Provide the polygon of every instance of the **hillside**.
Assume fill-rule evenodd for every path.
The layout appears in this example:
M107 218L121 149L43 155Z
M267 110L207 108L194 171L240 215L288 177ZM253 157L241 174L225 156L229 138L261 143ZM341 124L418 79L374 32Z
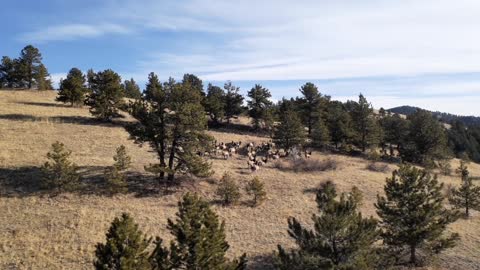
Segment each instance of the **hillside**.
M235 156L228 160L212 159L215 174L211 179L188 181L175 192L167 195L158 194L154 189L140 188L139 181L151 182L151 176L144 171L144 166L157 160L147 146L140 147L132 142L122 125L129 117L110 124L102 124L92 119L87 108L72 108L54 102L56 92L12 91L0 91L0 217L0 269L92 269L95 243L104 241L105 231L114 217L125 211L131 213L145 233L170 239L166 229L167 218L173 218L177 208L177 202L185 191L195 191L213 202L215 198L215 183L225 171L231 172L242 186L252 177L244 156ZM293 215L309 225L312 213L316 212L315 195L311 191L322 181L333 180L341 191L348 191L354 184L363 192L365 201L361 209L365 216L375 215L374 204L377 194L382 193L385 180L397 166L389 163L387 173L372 172L366 169L367 163L364 159L339 155L317 153L313 154L312 159L333 158L338 164L338 170L314 173L295 173L276 169L270 164L254 173L265 182L267 200L257 208L249 207L246 195L239 205L226 208L212 203L214 209L226 223L231 256L237 256L246 252L250 261L250 269L269 269L268 258L279 243L291 248L292 242L287 233L287 218ZM85 180L94 188L82 192L51 197L36 189L39 173L38 167L45 162L45 156L51 144L57 140L63 142L73 153L73 159L87 176ZM480 269L480 213L474 212L470 220L459 220L449 229L460 234L462 239L458 246L441 256L431 269ZM105 167L111 165L115 148L121 144L125 145L133 160L130 183L134 188L130 194L110 197L101 194L95 187L101 188L98 180ZM240 141L247 142L260 142L267 139L250 133L238 134L223 131L208 131L220 142ZM448 185L456 185L460 181L458 176L446 177L440 175L440 180ZM480 176L480 164L469 164L472 176ZM458 160L452 160L452 167L458 167Z
M461 122L467 126L476 126L480 125L480 117L472 116L461 116L443 112L435 111L436 112L431 112L433 115L439 119L439 121L446 123L451 123L457 121ZM401 106L393 108L387 110L387 111L398 114L407 115L407 116L414 113L419 109L421 109L421 108L410 106Z

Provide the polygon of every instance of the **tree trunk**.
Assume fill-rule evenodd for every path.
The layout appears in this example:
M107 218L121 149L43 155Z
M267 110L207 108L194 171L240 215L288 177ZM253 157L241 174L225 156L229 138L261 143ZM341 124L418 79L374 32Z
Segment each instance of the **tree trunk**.
M416 265L416 247L415 245L411 245L410 248L410 263L414 265Z
M174 178L174 162L176 143L177 145L176 139L174 139L172 143L168 164L169 170L168 177L167 179L170 184L173 184Z

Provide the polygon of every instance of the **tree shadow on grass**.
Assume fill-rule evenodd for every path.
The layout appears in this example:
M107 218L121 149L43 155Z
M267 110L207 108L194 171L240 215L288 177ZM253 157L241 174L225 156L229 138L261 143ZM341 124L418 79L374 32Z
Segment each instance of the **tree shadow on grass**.
M57 103L39 102L16 102L17 104L33 106L53 107L70 108L78 108L78 107L67 105L69 104Z
M274 264L275 260L273 252L273 250L271 254L261 254L253 256L248 256L248 254L247 253L248 265L248 269L255 270L273 270L275 269Z
M60 194L56 190L41 188L41 181L43 173L40 167L28 166L27 167L11 168L0 168L0 197L18 197L41 196L54 196ZM69 192L81 195L92 195L109 196L113 195L105 179L104 174L107 167L99 166L85 166L79 168L78 172L82 175L79 185L75 189ZM136 172L126 172L128 192L138 197L145 197L160 196L176 192L178 188L174 187L164 188L160 185L156 177Z
M107 122L102 121L91 117L81 116L47 116L41 117L32 115L20 114L4 114L0 116L0 120L4 120L26 122L36 122L53 123L66 124L89 125L109 127L124 127L130 123L126 121L117 121L115 120Z

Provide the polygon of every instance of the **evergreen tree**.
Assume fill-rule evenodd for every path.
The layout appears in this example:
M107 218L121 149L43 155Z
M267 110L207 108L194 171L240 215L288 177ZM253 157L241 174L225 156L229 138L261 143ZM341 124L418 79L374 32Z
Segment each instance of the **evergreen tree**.
M394 156L394 152L395 148L400 152L404 145L408 136L409 130L409 122L401 117L397 114L392 116L388 115L383 116L380 120L379 123L384 133L382 146L386 146L386 144L389 144L389 148L390 156Z
M404 147L400 149L401 156L404 161L425 164L431 163L435 160L445 158L447 151L447 143L446 134L443 126L428 112L422 110L418 110L407 118L410 120L409 132Z
M294 240L299 249L288 252L278 245L278 259L277 268L281 270L348 269L374 269L378 261L373 246L378 236L376 219L371 218L364 218L357 209L357 202L351 193L343 193L338 201L334 184L330 181L322 184L317 193L316 198L319 214L312 217L314 230L305 228L296 218L289 218L288 222L289 228L288 233Z
M138 226L128 214L123 213L121 217L114 219L106 235L106 243L98 243L96 246L94 266L96 270L144 270L151 269L151 267L148 259L149 255L147 250L150 243L150 239L146 238L142 231L139 230Z
M195 194L187 193L179 204L179 209L176 220L173 221L169 219L167 227L174 239L170 244L170 248L167 248L162 245L163 241L157 237L156 247L151 257L151 263L156 270L193 269L208 270L242 270L246 268L246 260L244 255L237 260L229 261L225 256L229 246L225 238L225 223L218 220L218 216L210 209L208 202L201 199Z
M469 177L469 173L468 169L465 164L461 163L459 170L461 174L462 182L460 187L452 189L449 200L451 204L458 208L462 208L465 209L465 216L468 218L470 215L470 209L480 211L480 187L474 185L471 177Z
M39 69L42 63L42 55L38 49L31 45L27 45L27 46L23 48L20 54L19 62L20 64L19 68L22 79L28 89L32 89L35 83L35 80L38 76Z
M14 88L18 87L18 61L10 58L7 56L3 56L1 61L0 68L0 88Z
M332 102L329 107L328 112L327 124L332 141L336 148L338 149L339 144L344 144L349 143L354 133L352 127L350 114L344 109L343 105L339 102Z
M230 123L230 119L242 113L243 109L242 108L244 97L239 93L240 89L239 87L234 86L231 82L227 82L224 86L225 92L226 90L225 97L225 119L226 117L228 123Z
M111 193L124 193L128 191L126 180L125 171L130 167L131 163L131 157L127 154L125 146L121 145L116 149L116 153L113 158L115 162L113 166L107 169L105 173L106 178Z
M186 85L188 84L191 89L198 92L199 95L201 99L202 105L205 97L205 93L203 88L203 84L202 80L197 77L196 75L190 74L184 74L182 82L182 84Z
M77 172L78 168L75 164L70 161L71 151L65 148L64 144L57 141L52 144L52 151L47 154L48 161L42 166L42 170L44 175L41 184L42 188L53 189L59 192L62 191L73 191L79 184L80 175Z
M271 97L269 90L257 84L256 86L249 91L247 95L251 99L247 102L249 109L249 115L253 120L253 124L255 129L259 129L265 117L267 110L273 103L268 99Z
M224 173L224 174L221 179L217 188L216 193L220 198L224 205L227 205L236 204L239 200L241 196L240 192L240 188L238 186L235 181L229 173Z
M123 88L125 95L125 97L133 99L138 99L140 98L142 94L140 88L133 78L129 79L131 80L125 80L121 87Z
M327 126L322 118L319 118L313 126L313 129L311 135L312 142L313 146L322 148L329 144L331 140L331 137Z
M476 162L480 162L480 128L476 126L467 126L459 121L455 121L447 131L448 137L448 144L453 153L459 158L465 154L471 159Z
M210 116L213 121L218 124L221 119L224 118L226 109L226 98L224 90L220 87L209 84L207 90L207 94L205 102L205 107L206 111Z
M72 68L67 75L66 79L61 80L58 95L56 99L57 101L65 103L70 103L72 106L77 105L82 105L85 99L86 93L87 93L87 89L85 85L86 79L81 70L77 68Z
M353 107L351 111L352 122L356 132L355 131L356 136L355 141L364 153L369 146L375 145L379 143L379 128L375 118L373 114L373 109L371 105L361 93L358 102L352 103Z
M205 177L212 174L211 164L195 153L209 150L213 138L206 134L207 120L205 112L201 103L202 99L198 91L193 90L190 84L176 83L173 79L161 86L155 74L151 73L144 97L133 104L130 109L131 115L139 121L129 126L128 130L137 143L149 143L158 154L159 164L151 165L148 170L159 174L159 182L163 181L165 175L168 174L168 184L173 184L175 173L190 173L199 177Z
M288 109L280 115L280 123L275 130L273 140L278 146L282 147L287 150L297 146L302 146L305 142L306 135L305 133L305 129L296 112L292 110Z
M255 176L253 179L248 182L244 190L248 193L246 194L253 196L253 205L255 206L259 204L265 200L266 194L264 186L264 183L260 180L258 176Z
M89 69L86 74L87 84L87 88L91 91L93 89L94 81L96 74L93 69Z
M319 92L317 87L312 83L308 82L299 89L303 96L298 100L299 102L300 115L304 124L308 129L308 135L311 135L314 128L314 126L325 113L326 105L330 98L322 96Z
M42 64L41 63L38 67L38 69L35 75L35 80L37 87L38 90L52 90L53 88L52 82L50 78L50 74L48 72L47 68Z
M417 250L422 249L439 253L447 248L453 247L458 238L458 234L451 234L448 236L444 236L447 226L458 218L458 213L453 211L447 210L443 205L444 197L442 193L443 184L439 184L436 177L432 177L428 172L421 170L409 165L402 165L398 170L394 171L391 178L387 178L385 188L385 197L379 196L375 205L377 209L377 213L381 219L381 223L383 231L382 235L384 243L395 248L406 248L409 252L409 263L417 265Z
M86 103L91 107L90 112L96 117L104 121L109 121L118 115L118 109L123 103L124 92L121 86L121 78L117 73L110 69L96 73L93 78L89 78L89 82L91 89L91 93Z

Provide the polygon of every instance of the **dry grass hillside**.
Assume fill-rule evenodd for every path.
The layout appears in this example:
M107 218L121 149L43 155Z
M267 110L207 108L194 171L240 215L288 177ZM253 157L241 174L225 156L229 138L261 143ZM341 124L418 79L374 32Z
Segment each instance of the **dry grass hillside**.
M180 190L168 195L162 195L138 188L130 194L111 197L105 196L96 191L95 187L102 188L95 180L105 167L112 164L112 157L117 146L122 143L133 158L132 185L149 177L143 170L143 166L155 161L155 155L145 146L141 148L129 139L120 122L112 124L101 124L92 120L87 108L71 108L54 102L55 92L0 91L0 269L91 269L95 243L104 241L105 231L114 217L125 211L131 213L145 233L169 238L166 228L166 219L175 215L177 202L185 191L196 191L212 201L215 197L215 179L219 179L225 171L231 172L242 186L252 177L244 157L236 156L228 160L213 159L215 174L211 180L188 181ZM326 180L333 180L341 191L347 191L355 184L364 194L365 201L362 210L365 215L375 215L374 203L378 193L382 192L385 179L396 166L391 164L385 174L366 170L366 161L359 158L329 155L338 162L338 170L314 173L296 173L278 170L270 166L262 168L256 173L265 183L268 199L258 208L251 208L245 195L239 205L227 208L213 204L214 209L227 224L228 240L231 246L230 255L236 256L246 252L251 260L250 269L269 269L264 259L276 249L278 243L289 247L292 243L287 234L287 217L294 216L307 223L315 209L314 194L310 191ZM73 153L73 159L91 179L91 188L78 193L51 197L36 190L35 186L38 181L38 167L43 163L51 144L57 140L62 141ZM462 240L457 247L443 254L431 269L480 269L480 214L474 211L472 219L459 221L449 228L461 234ZM219 141L240 140L244 142L266 140L251 134L236 134L225 131L209 131ZM454 185L459 183L458 176L446 177L440 176L441 181ZM470 163L471 175L480 176L480 165ZM325 159L325 155L314 152L313 159ZM459 160L454 160L452 165L457 168Z

